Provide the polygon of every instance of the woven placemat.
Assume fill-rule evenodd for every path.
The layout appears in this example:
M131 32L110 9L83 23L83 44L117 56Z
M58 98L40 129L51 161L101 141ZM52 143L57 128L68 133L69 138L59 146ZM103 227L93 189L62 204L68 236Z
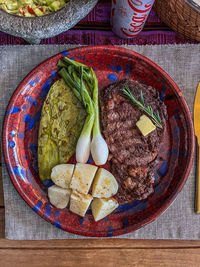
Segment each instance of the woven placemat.
M194 185L195 177L194 173L195 167L193 166L188 180L182 191L174 202L163 215L147 226L132 233L126 235L120 236L120 238L157 239L200 239L200 215L196 215L193 208L194 198ZM165 46L123 46L140 53L154 61L164 69L175 81L183 92L191 111L193 108L194 97L197 85L200 79L200 45L167 45ZM3 163L3 179L5 206L5 234L8 239L23 239L32 240L47 239L86 238L68 233L58 229L45 221L30 209L17 193L12 184ZM4 113L9 99L16 87L25 76L40 62L54 54L64 50L72 48L72 46L61 45L59 46L8 46L0 47L0 68L1 72L0 83L0 118L2 123Z
M196 3L196 7L188 3L192 3L192 1L180 0L156 0L155 3L154 8L156 11L161 20L165 23L172 29L179 34L191 40L195 40L199 42L200 40L200 15L199 8L197 8L197 4Z

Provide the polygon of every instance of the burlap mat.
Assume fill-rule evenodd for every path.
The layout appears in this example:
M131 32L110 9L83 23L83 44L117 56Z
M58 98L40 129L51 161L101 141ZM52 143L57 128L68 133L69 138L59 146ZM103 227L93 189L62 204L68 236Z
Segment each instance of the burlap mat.
M143 228L133 233L121 236L121 238L156 239L200 239L200 215L194 214L194 185L195 177L194 172L195 168L193 166L188 180L182 191L174 202L163 215L160 216L157 220ZM152 46L131 46L125 47L142 54L153 60L165 70L175 81L183 92L191 111L193 108L194 97L197 85L200 79L200 45L191 45L174 45ZM83 238L83 237L68 233L58 229L45 221L32 211L26 203L21 198L15 190L11 182L3 162L3 179L5 206L5 225L6 237L10 239L50 239ZM75 47L68 45L60 45L58 46L12 46L0 47L0 96L0 118L2 123L5 110L10 97L18 84L38 63L58 52Z

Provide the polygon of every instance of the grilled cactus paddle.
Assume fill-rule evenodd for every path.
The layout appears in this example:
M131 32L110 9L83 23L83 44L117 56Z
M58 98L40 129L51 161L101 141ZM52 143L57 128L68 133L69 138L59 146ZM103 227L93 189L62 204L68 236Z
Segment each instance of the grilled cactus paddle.
M51 178L51 171L54 166L60 164L67 163L68 161L75 152L77 142L82 130L86 115L85 110L81 103L76 97L63 80L62 79L55 82L50 89L42 109L41 119L40 123L38 141L38 157L39 175L41 180L46 180Z

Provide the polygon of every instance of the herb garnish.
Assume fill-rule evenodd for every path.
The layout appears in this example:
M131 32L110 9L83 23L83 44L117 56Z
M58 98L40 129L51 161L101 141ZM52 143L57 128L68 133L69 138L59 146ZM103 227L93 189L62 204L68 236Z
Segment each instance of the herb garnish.
M139 107L141 109L150 116L156 127L162 128L161 118L160 117L158 109L154 114L153 110L151 106L147 106L145 105L142 91L140 93L140 101L135 98L127 85L125 85L125 89L121 89L125 97L126 97L130 100L133 105Z

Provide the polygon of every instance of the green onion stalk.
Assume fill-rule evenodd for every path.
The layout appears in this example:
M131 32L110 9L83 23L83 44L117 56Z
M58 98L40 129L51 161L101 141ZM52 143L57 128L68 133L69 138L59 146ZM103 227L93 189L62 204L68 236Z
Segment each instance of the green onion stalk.
M90 150L94 161L96 165L102 165L106 163L108 156L108 147L102 135L101 136L99 117L98 92L98 82L94 71L90 68L78 62L72 60L64 56L63 61L59 60L58 65L61 69L59 73L69 87L85 107L87 112L87 116L80 136L76 146L76 158L77 162L85 163L88 161ZM93 133L92 143L91 141L91 133Z
M86 109L88 115L87 116L80 136L77 143L76 148L76 161L78 162L85 163L88 161L90 153L91 135L92 130L95 118L94 107L92 100L84 84L82 79L78 79L80 78L75 74L74 75L75 79L80 82L81 87L80 91L82 99L82 102Z
M91 144L91 153L94 161L96 165L101 165L105 164L108 158L109 151L108 148L107 144L103 137L101 133L100 127L99 114L98 94L98 81L95 74L93 70L91 68L92 77L93 75L94 85L93 94L93 98L95 113L95 117L93 129L93 136Z

